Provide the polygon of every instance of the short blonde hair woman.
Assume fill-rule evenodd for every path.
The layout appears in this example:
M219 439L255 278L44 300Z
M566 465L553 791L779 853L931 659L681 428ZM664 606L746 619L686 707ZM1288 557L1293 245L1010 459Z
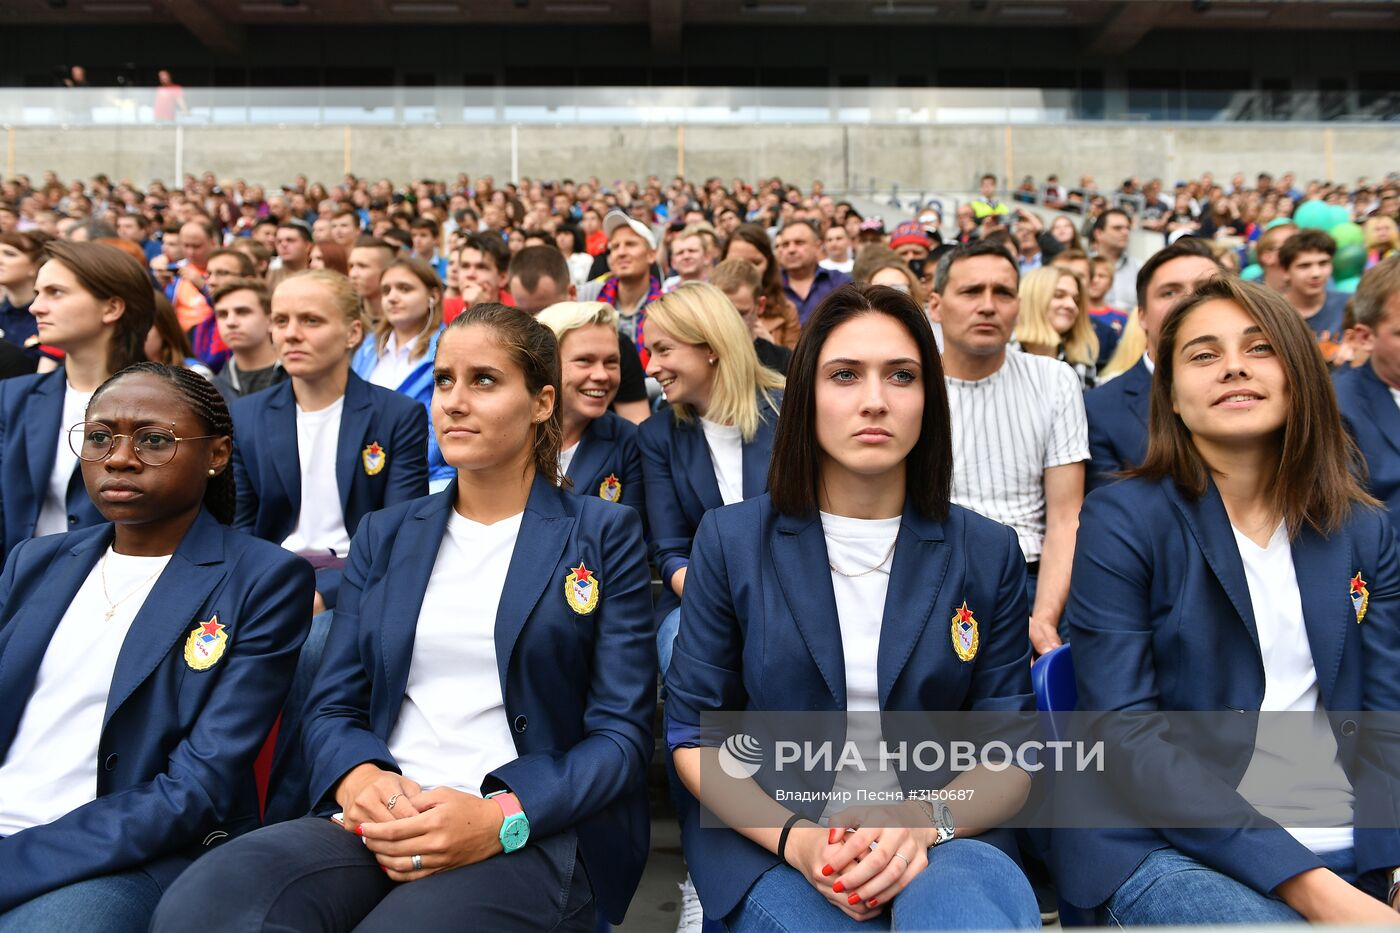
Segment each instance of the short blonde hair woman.
M1020 285L1020 310L1014 336L1026 352L1059 358L1074 367L1086 390L1097 383L1096 363L1100 345L1087 311L1087 285L1076 273L1068 268L1050 266L1034 270L1023 276Z
M637 443L637 426L610 409L621 384L620 349L617 336L618 314L614 306L605 303L569 301L548 306L535 317L553 332L559 344L562 435L559 456L560 472L570 481L564 486L574 494L597 497L631 507L645 518L645 497L641 455Z

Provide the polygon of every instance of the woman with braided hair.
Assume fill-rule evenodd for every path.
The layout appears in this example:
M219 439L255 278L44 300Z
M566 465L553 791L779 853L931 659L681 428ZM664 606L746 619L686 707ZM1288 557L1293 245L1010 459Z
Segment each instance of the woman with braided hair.
M144 361L126 368L98 386L80 420L62 430L103 524L74 532L26 540L12 549L0 579L0 839L0 931L50 929L144 931L164 889L206 848L259 825L253 761L284 700L311 615L313 573L306 561L274 545L233 530L232 422L222 397L208 381L188 370Z

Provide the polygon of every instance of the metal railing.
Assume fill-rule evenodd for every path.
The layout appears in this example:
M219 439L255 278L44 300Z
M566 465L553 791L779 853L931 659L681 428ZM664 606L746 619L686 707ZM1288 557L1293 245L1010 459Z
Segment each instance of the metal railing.
M1059 124L1070 121L1187 122L1328 122L1373 123L1400 119L1400 93L1334 92L1186 91L922 88L805 89L665 87L472 88L465 87L271 88L248 89L200 88L170 89L117 87L109 88L0 89L0 124L14 126L177 124L219 126L298 124L373 125L553 125L720 125L773 124L915 125Z

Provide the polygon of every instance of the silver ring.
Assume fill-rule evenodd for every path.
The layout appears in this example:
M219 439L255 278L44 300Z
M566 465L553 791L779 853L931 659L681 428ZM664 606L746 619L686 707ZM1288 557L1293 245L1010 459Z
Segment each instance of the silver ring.
M873 851L877 849L878 845L877 841L872 841L869 845L869 849Z
M386 803L386 810L392 811L397 802L400 798L401 794L395 794L390 797Z
M421 871L423 868L423 863L420 855L413 855L411 858L411 863L414 871Z
M899 858L906 862L906 869L912 865L909 859L900 853L896 852L892 857Z

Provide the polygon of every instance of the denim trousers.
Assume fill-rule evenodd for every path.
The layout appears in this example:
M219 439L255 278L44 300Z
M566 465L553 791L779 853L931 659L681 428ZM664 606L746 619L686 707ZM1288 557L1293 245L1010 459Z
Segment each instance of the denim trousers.
M0 933L89 933L96 930L105 933L145 933L163 892L156 881L142 871L137 870L103 876L64 886L32 899L0 915Z
M1122 926L1159 925L1273 924L1302 922L1303 918L1279 898L1260 893L1231 877L1207 866L1169 846L1152 852L1101 908L1102 919L1106 924ZM1326 867L1354 885L1357 881L1354 850L1347 849L1319 855Z
M976 839L956 839L928 850L929 866L893 899L888 909L872 920L857 922L835 907L796 870L783 864L764 872L725 921L730 933L785 933L789 931L830 931L836 933L871 931L1041 929L1040 915L1032 889L1017 864L1000 850Z

